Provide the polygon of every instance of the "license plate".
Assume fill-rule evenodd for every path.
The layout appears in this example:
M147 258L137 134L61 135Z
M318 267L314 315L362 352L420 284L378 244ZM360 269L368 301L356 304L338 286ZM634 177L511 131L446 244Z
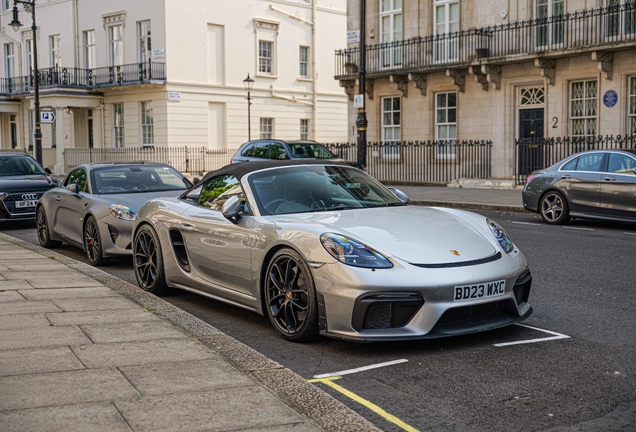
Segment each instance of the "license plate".
M505 294L505 280L498 280L500 281L487 282L460 286L454 286L454 301L457 302L498 296Z
M15 207L18 208L22 208L35 207L37 203L37 200L26 200L24 201L16 201L15 203Z

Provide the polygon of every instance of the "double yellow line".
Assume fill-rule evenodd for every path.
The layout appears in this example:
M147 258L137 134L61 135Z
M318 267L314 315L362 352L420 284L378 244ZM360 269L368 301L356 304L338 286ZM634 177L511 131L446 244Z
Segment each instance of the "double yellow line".
M325 378L308 380L312 383L321 383L326 385L368 408L383 418L392 423L409 432L417 432L419 431L376 405L335 383L333 381L340 379L340 376L336 376Z

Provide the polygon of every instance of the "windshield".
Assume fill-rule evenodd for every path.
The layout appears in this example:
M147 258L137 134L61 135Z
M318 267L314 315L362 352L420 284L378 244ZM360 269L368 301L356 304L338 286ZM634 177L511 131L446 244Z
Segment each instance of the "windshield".
M315 159L325 159L336 158L328 149L323 146L319 144L311 143L289 143L289 145L293 159L306 159L310 158Z
M191 185L184 179L183 175L173 168L165 166L147 165L140 165L136 166L114 166L106 168L99 168L92 171L91 175L94 194L111 194L134 193L185 190Z
M28 156L5 156L0 158L0 176L11 176L34 175L46 175L46 173L40 165L32 158Z
M317 166L282 167L253 173L248 177L248 181L262 215L269 215L381 207L405 205L379 182L362 171L353 168L341 166Z

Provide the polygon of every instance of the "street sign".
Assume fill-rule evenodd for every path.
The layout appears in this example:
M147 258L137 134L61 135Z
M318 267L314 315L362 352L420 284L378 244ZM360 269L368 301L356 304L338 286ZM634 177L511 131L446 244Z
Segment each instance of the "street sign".
M182 96L181 92L168 92L168 101L175 102L181 102L181 96Z
M357 94L359 95L354 95L354 108L364 108L364 95L362 94Z
M354 30L352 31L348 31L347 34L347 44L360 42L360 30Z
M54 113L50 111L41 111L40 114L40 121L43 123L49 123L51 124L55 122L56 117Z

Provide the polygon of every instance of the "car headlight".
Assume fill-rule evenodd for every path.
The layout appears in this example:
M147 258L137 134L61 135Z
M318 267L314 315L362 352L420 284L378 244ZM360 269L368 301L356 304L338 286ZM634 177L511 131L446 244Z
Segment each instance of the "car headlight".
M493 234L500 245L505 252L508 253L512 252L514 249L514 245L509 236L504 229L500 224L488 218L487 223Z
M109 205L109 209L111 213L115 218L123 220L127 220L131 221L135 219L137 211L129 207L115 204Z
M326 233L321 235L320 239L323 246L333 257L342 263L356 267L369 268L392 268L393 265L389 259L373 249L357 241L335 233Z

